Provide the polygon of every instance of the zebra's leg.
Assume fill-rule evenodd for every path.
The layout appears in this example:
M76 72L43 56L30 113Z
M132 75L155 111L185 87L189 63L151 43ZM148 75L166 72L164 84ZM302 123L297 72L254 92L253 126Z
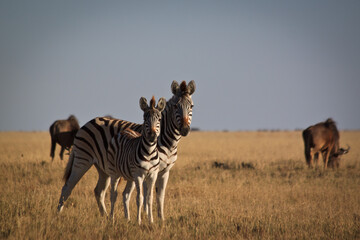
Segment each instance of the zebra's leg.
M153 189L157 178L158 172L159 171L156 171L151 174L146 181L145 184L147 188L145 207L146 210L147 208L147 214L149 218L149 222L152 223L153 223L152 205L153 201ZM145 193L144 194L145 196Z
M135 181L137 192L137 200L136 198L137 206L137 217L138 223L140 226L141 222L141 213L143 202L143 182L144 178L141 176L137 176L135 177Z
M110 183L110 177L99 168L96 165L97 171L98 169L99 178L96 186L94 190L95 196L101 215L103 216L104 214L107 215L106 207L104 202L106 193L106 191Z
M158 209L158 215L161 220L164 220L164 205L165 191L167 184L169 176L169 171L164 171L166 172L159 173L157 178L155 186L156 186L157 199Z
M82 177L89 169L92 165L92 162L88 161L84 159L79 159L75 157L71 171L69 178L66 181L62 189L61 195L59 200L58 211L59 212L61 212L63 208L64 202L67 200L75 186Z
M66 147L61 146L60 157L61 160L63 160L63 155L65 148Z
M143 186L143 192L144 196L143 200L144 208L145 213L148 215L148 211L147 198L148 192L147 183L148 182L144 181Z
M127 181L126 187L125 188L123 192L123 201L125 217L129 222L130 220L129 204L131 195L135 187L135 182L133 181Z
M121 179L120 177L118 178L111 178L111 209L110 218L113 219L114 213L115 202L116 202L118 194L117 188L119 183Z

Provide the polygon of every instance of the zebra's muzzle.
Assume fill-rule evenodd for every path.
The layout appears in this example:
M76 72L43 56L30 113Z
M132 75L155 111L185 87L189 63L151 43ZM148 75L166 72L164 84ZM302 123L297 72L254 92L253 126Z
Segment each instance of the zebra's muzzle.
M183 117L182 125L180 129L180 134L183 136L187 136L190 131L190 126L189 117L185 116L186 117Z
M151 130L149 134L148 138L151 142L155 141L156 137L157 139L156 128L151 128Z
M190 126L183 126L180 130L180 134L183 136L187 136L189 134L190 130Z
M151 130L151 134L155 134L156 136L156 127L152 127Z
M156 138L157 138L156 134L151 134L148 138L149 141L151 142L155 142Z

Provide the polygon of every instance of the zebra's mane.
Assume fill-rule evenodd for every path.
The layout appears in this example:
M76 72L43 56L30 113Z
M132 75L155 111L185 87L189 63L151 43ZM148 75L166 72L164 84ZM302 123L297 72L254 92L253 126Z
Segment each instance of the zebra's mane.
M155 109L155 103L156 101L154 96L152 96L152 100L151 98L149 106L153 109Z
M129 128L125 128L127 129L120 131L119 135L120 133L120 135L125 137L129 139L131 139L141 137L141 133L140 133Z

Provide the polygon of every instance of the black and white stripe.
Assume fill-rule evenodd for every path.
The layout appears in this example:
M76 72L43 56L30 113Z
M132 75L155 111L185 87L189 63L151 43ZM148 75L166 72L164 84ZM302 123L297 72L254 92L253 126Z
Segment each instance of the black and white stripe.
M180 85L175 81L172 82L171 88L173 95L171 99L167 101L166 108L162 113L161 124L161 130L157 145L159 153L160 161L159 171L156 183L156 189L158 208L158 216L164 221L164 204L165 192L169 176L170 169L173 167L177 159L177 147L182 135L185 136L190 132L190 126L192 118L192 114L193 102L191 97L195 90L195 82L191 80L187 86L184 80ZM135 186L128 184L123 193L125 216L129 218L128 213L130 196ZM149 215L149 205L145 199L145 210ZM148 189L144 184L144 194L145 196Z
M140 106L144 113L144 121L143 125L134 124L124 121L106 118L96 118L90 121L81 128L76 136L74 143L74 148L71 154L65 174L66 183L63 187L59 203L58 210L62 210L64 201L69 197L73 188L89 168L94 164L99 172L99 180L95 190L95 194L101 214L106 213L104 202L105 191L111 181L112 186L111 190L112 216L117 194L117 184L122 176L130 183L136 185L138 192L138 222L141 223L141 213L140 209L142 206L142 188L144 181L150 190L146 197L149 209L150 221L153 221L151 211L152 193L151 189L155 182L159 168L159 156L157 148L157 139L160 133L160 127L161 113L165 107L165 99L161 98L156 108L154 97L148 106L145 98L140 98ZM141 130L141 134L130 129Z
M165 193L170 171L177 159L177 147L182 135L185 136L190 132L190 126L192 118L192 114L193 102L191 97L195 90L195 82L191 80L187 86L184 80L180 85L175 81L172 82L171 88L173 95L171 99L167 101L165 110L162 113L160 137L159 135L157 146L160 160L159 171L156 183L158 210L158 216L164 221L164 203ZM131 194L135 187L133 182L127 182L123 195L125 217L130 220L129 209L129 203ZM105 208L104 199L106 190L109 185L103 184L108 181L106 175L99 172L99 179L96 191L100 192L102 199L101 203L104 210ZM138 129L142 127L136 124L129 127L132 129L139 132ZM145 198L145 210L149 215L149 206L148 202ZM144 185L144 195L147 195L148 186ZM113 208L111 211L111 216L113 213ZM126 124L130 124L128 121Z
M161 131L157 145L159 153L160 163L159 171L156 183L156 193L158 209L158 216L164 221L164 204L165 192L169 176L170 169L173 167L177 159L177 146L182 136L187 136L190 131L190 127L192 118L193 101L191 97L195 90L195 82L191 80L187 86L184 80L180 85L175 81L173 81L171 87L173 95L171 99L167 102L165 110L162 112L161 127ZM148 191L147 190L146 186L144 186L144 192ZM145 207L147 208L149 204L145 204ZM126 192L129 189L125 189ZM145 209L147 213L148 209Z

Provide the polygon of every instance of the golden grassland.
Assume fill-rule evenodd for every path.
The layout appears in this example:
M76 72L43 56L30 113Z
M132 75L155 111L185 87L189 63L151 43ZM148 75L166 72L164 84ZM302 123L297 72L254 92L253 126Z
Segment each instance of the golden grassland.
M119 193L114 222L100 216L93 191L97 181L97 173L94 167L85 175L74 189L61 214L57 214L56 209L62 186L62 177L66 161L60 161L58 145L54 162L50 161L50 138L48 132L0 132L0 181L1 185L0 206L0 238L11 239L187 239L360 239L360 131L341 131L341 146L349 144L352 150L342 158L340 169L324 171L320 162L321 169L308 169L305 164L301 131L277 132L193 132L187 137L181 140L178 150L178 160L171 172L165 199L165 222L161 222L155 213L155 224L149 224L145 215L141 226L137 226L135 193L131 201L131 221L127 222L123 215L122 197ZM109 191L106 197L108 209L110 208ZM221 167L215 167L213 162L224 163ZM119 187L120 194L125 186L123 181ZM153 209L157 208L156 201Z

